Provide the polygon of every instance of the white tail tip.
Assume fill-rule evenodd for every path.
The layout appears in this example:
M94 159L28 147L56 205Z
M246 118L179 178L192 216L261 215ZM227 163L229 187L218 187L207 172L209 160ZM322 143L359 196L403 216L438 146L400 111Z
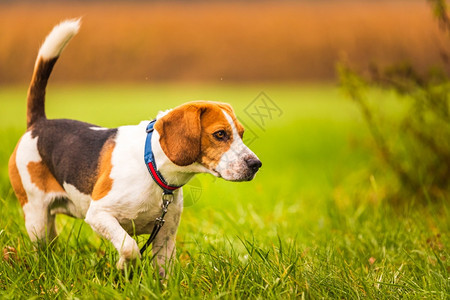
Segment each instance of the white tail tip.
M80 27L80 19L75 19L73 20L66 20L55 26L48 36L46 38L39 51L38 57L46 60L58 57L72 37L77 34Z

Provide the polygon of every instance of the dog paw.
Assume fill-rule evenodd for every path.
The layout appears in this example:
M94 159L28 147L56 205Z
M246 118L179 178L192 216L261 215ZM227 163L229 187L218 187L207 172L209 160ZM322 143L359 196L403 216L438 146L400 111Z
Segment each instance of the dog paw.
M119 253L120 255L119 259L116 265L118 269L122 269L124 268L126 264L139 258L140 259L141 258L140 251L140 250L136 242L136 241L131 238L127 238L124 242L124 243Z
M122 256L121 256L117 262L116 265L117 269L122 270L124 270L126 267L130 262L131 261L126 258Z

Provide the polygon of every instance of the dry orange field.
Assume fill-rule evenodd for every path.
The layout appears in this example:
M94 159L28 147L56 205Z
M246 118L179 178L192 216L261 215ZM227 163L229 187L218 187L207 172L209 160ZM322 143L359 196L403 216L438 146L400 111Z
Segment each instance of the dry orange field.
M345 60L356 67L363 70L373 63L384 65L398 62L409 61L423 71L429 67L441 63L439 51L448 48L447 38L439 31L428 4L424 1L322 1L242 3L236 2L226 3L186 2L126 3L117 2L89 3L0 4L0 84L24 83L29 80L38 46L53 25L63 19L82 16L83 20L81 32L71 43L57 66L52 80L76 82L179 81L223 81L227 82L262 81L303 81L334 80L336 61Z

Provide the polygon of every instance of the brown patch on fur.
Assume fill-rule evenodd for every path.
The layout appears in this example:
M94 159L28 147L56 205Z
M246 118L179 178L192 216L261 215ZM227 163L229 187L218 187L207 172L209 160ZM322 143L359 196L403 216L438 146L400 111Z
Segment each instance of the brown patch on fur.
M222 109L230 113L233 119L235 119L232 109L228 104L203 101L197 101L184 104L174 109L156 122L155 129L160 133L160 143L163 150L170 160L176 164L184 167L197 161L210 168L214 169L221 157L230 147L233 140L233 133L230 125L223 113ZM213 137L213 133L219 130L226 130L228 139L224 141L218 141Z
M200 143L201 127L200 119L203 109L202 105L192 103L180 106L174 109L155 123L155 128L160 135L160 143L164 152L171 161L180 166L186 166L195 162L200 154L201 147Z
M35 184L38 188L46 193L53 192L65 192L61 185L57 181L46 165L41 161L39 162L29 162L27 166L28 171L30 175L31 182Z
M26 192L23 186L22 182L16 163L16 154L18 146L20 142L20 140L16 146L14 151L10 157L9 161L8 166L9 175L11 184L18 200L22 207L28 202L28 200Z
M101 152L99 160L99 165L98 172L99 176L96 182L91 196L93 200L98 200L104 197L109 193L112 188L113 180L110 175L112 168L112 153L115 146L115 142L111 140L111 141L106 142Z

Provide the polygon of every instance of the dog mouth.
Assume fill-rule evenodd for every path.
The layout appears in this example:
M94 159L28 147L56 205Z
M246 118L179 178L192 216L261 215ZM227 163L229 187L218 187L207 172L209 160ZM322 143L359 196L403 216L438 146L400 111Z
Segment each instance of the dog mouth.
M253 180L256 175L256 173L259 171L257 170L250 170L246 172L245 172L244 176L240 179L234 181L249 181Z
M222 172L220 172L215 169L211 170L211 173L215 176L219 178L222 178L228 181L237 182L242 182L249 181L253 180L255 176L259 169L259 167L257 168L246 168L245 170L238 172L234 172L231 170L225 170Z
M222 177L220 173L221 172L219 172L215 169L211 169L210 171L212 175L216 176L214 177L222 178Z

